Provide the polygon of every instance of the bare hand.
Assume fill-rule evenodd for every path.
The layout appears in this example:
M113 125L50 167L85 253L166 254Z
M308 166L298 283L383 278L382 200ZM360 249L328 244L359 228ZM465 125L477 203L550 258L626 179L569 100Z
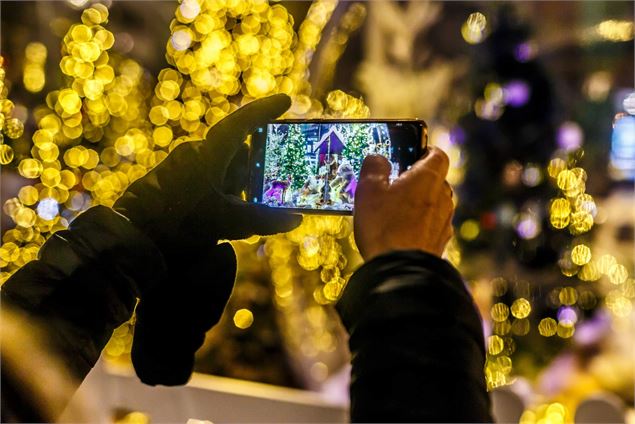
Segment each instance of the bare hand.
M454 210L451 188L445 180L449 165L448 157L442 150L430 146L428 155L414 164L410 169L404 172L390 185L389 178L391 167L387 159L381 156L373 155L366 158L361 169L360 179L355 196L354 225L356 243L363 258L367 261L380 254L396 250L421 250L440 257L453 232L451 222Z

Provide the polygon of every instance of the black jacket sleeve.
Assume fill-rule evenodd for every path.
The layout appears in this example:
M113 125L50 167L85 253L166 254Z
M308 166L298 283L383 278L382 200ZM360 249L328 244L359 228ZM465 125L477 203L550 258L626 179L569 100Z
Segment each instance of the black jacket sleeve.
M351 421L356 422L492 422L483 371L485 356L481 320L472 300L457 271L445 261L420 251L398 251L379 256L362 266L352 277L336 307L350 335L349 344L352 356L351 397Z
M14 309L38 322L48 337L44 342L58 354L62 363L66 364L80 383L97 361L113 330L130 318L140 293L157 284L165 272L165 265L161 254L153 242L132 225L125 217L103 206L97 206L80 215L71 225L70 229L57 232L49 238L40 250L39 259L29 263L16 272L3 286L0 294L2 305Z

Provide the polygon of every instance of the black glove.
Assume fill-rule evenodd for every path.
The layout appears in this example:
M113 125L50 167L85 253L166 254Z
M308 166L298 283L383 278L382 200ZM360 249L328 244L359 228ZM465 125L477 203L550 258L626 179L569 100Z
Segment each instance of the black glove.
M236 182L225 181L231 160L244 146L243 141L254 128L276 118L290 106L290 99L285 95L276 95L249 103L230 115L211 128L205 141L185 143L178 146L164 161L148 174L134 183L114 205L114 209L127 217L153 240L161 251L168 270L163 282L142 295L138 308L132 352L132 361L138 376L145 384L183 385L191 375L196 350L202 345L206 331L218 322L232 289L236 271L236 257L229 243L217 244L221 239L241 239L254 234L268 235L290 230L299 224L301 217L263 206L250 205L231 195L225 194L223 188Z

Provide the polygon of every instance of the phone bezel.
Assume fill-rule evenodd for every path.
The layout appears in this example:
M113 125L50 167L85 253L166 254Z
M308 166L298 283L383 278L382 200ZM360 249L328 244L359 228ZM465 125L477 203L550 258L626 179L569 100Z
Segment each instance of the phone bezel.
M257 205L262 205L262 203L253 202L254 193L262 190L261 184L257 183L255 170L257 162L260 162L264 168L265 145L268 125L273 124L331 123L397 123L414 124L419 126L421 131L421 142L414 147L420 148L418 157L423 157L426 152L428 141L428 128L426 122L421 119L378 119L374 118L354 119L345 119L325 118L323 119L283 119L271 121L254 128L251 134L248 165L249 169L247 192L247 201L252 204ZM353 210L316 209L300 208L274 207L274 209L296 213L319 215L338 215L349 216L353 215ZM263 128L263 132L258 132L258 128Z

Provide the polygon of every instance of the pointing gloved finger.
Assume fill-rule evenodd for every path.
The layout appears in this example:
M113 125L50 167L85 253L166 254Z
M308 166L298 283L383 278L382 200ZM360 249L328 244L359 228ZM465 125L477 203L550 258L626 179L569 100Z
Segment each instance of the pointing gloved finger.
M226 226L221 237L232 240L245 238L254 235L270 235L289 231L297 227L302 221L301 215L263 205L253 204L247 203L235 198L229 198L229 205L225 219L232 224Z
M211 240L225 239L234 240L244 239L255 234L262 235L269 235L289 231L301 223L301 215L290 213L286 211L266 206L247 203L234 196L226 195L215 192L208 195L200 201L194 211L187 216L179 230L181 237L191 245L207 243ZM215 219L209 219L212 212Z
M213 183L218 186L222 183L228 166L241 144L252 130L259 125L263 125L284 113L291 106L291 100L287 95L277 94L268 97L256 100L240 108L220 121L208 131L206 138L200 145L200 151L205 162L209 164L210 174Z

